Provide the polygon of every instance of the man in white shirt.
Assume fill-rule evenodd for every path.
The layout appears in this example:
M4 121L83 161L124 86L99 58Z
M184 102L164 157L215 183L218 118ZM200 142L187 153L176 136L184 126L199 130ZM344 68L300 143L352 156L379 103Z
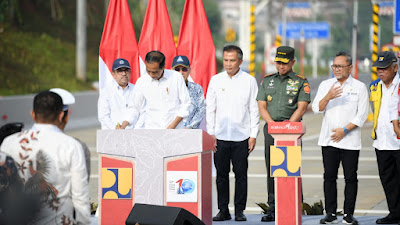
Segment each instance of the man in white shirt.
M130 120L135 121L139 116L142 106L144 106L145 115L144 122L144 128L149 129L167 129L184 128L185 120L189 113L189 108L191 104L190 97L184 80L181 74L173 70L169 70L165 69L165 55L159 51L152 51L146 54L145 62L147 74L139 78L136 83L133 101L133 113Z
M217 176L216 180L218 197L218 207L220 211L213 219L215 221L222 221L232 219L228 209L229 199L229 183L230 161L232 161L233 171L235 174L235 197L234 201L236 221L247 221L243 211L246 207L247 195L247 183L248 155L253 151L259 129L259 113L256 99L258 88L255 78L240 69L240 66L243 61L243 54L240 48L232 45L224 46L223 53L223 63L225 71L213 76L210 81L207 93L206 102L206 117L207 131L214 139L216 147L214 157L214 162L217 172Z
M135 125L135 121L129 120L130 116L133 112L132 111L132 104L134 88L133 84L129 82L131 74L131 70L128 60L121 58L119 58L114 61L112 68L112 73L114 80L109 84L102 90L100 91L100 95L98 101L98 118L101 124L102 129L132 129Z
M377 224L396 224L400 222L400 142L398 137L400 137L399 120L399 110L398 106L399 100L399 79L397 59L393 52L384 51L378 54L378 57L372 66L377 68L377 72L379 79L373 82L370 87L371 94L369 99L372 103L374 115L374 120L372 133L371 137L374 139L373 146L375 149L377 160L380 179L384 190L388 205L389 213L386 217L381 218L376 221Z
M53 88L49 90L59 95L62 99L63 103L63 110L64 114L62 120L60 124L58 124L58 128L63 131L64 131L65 128L69 120L69 105L71 105L75 103L75 97L68 91L64 89L58 88ZM88 180L89 182L91 172L91 168L90 151L87 145L82 141L76 138L75 138L82 146L82 147L84 151L85 158L87 171L88 175Z
M35 122L34 126L29 130L20 132L7 137L0 147L0 151L5 153L14 158L17 164L19 175L23 180L25 185L25 191L32 193L41 193L43 202L42 207L39 213L32 222L32 224L62 224L67 222L77 224L90 224L90 211L89 192L84 153L81 144L73 138L64 134L57 126L61 121L64 114L63 110L63 105L61 97L55 93L48 91L43 91L35 96L33 106L32 117Z
M312 106L313 113L324 113L318 144L322 147L322 151L324 170L324 192L326 216L320 220L321 224L337 223L337 218L336 214L337 206L337 181L338 169L341 161L343 167L345 182L345 194L343 223L350 224L358 224L358 221L353 217L358 187L357 175L359 154L361 147L361 128L368 116L368 94L366 86L361 82L353 78L350 74L352 67L352 59L350 55L344 52L339 52L334 59L332 67L333 73L335 77L324 81L320 85Z

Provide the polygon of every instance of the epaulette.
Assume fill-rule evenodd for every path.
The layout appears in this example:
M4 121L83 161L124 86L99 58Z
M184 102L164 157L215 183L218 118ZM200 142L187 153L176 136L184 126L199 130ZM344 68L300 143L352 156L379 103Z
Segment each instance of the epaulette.
M265 75L263 78L276 74L274 73L270 73L272 74Z
M296 77L297 77L304 80L307 78L301 75L297 74Z
M371 82L370 87L372 86L376 86L380 81L380 78L377 79Z

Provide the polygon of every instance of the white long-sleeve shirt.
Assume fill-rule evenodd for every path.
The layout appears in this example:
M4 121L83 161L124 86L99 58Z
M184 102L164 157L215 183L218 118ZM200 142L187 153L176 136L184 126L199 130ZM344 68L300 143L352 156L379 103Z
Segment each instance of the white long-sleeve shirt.
M53 186L58 193L56 201L51 198L45 202L33 224L43 225L46 224L62 224L63 216L66 221L70 220L74 221L73 213L75 209L76 217L75 223L86 224L90 224L90 210L89 191L85 158L81 144L73 138L63 133L60 129L53 125L47 124L34 124L31 130L25 131L11 135L5 139L0 148L1 151L11 156L18 165L20 177L26 182L32 177L32 173L35 174L35 170L42 172L47 182ZM40 168L47 168L45 173Z
M133 129L135 121L130 120L132 113L133 115L132 109L134 88L134 84L128 83L128 86L124 89L114 80L101 91L98 101L98 118L101 124L101 127L103 130L108 129L115 129L118 123L122 125L123 121L128 121L130 125L125 128L127 129Z
M206 116L207 132L211 135L215 135L217 139L228 141L242 141L250 137L256 138L259 130L259 120L260 120L257 101L256 99L258 91L257 83L254 77L243 71L239 70L237 74L231 78L226 72L219 73L211 78L207 92L206 103Z
M394 120L398 120L398 109L399 97L398 93L399 83L399 74L396 75L391 83L387 89L385 85L381 80L380 82L382 86L382 96L381 101L376 132L376 138L373 143L373 147L380 150L400 150L400 141L394 131L392 121Z
M324 113L318 145L323 146L330 146L342 149L351 150L361 150L361 129L368 116L368 92L365 84L355 79L350 75L341 87L344 90L340 97L335 98L329 101L324 111L319 111L319 103L327 94L333 85L340 85L336 78L329 79L322 82L319 87L315 98L312 104L312 109L314 113ZM331 135L333 134L332 129L342 128L350 123L352 123L358 127L354 129L351 132L344 136L342 140L336 143L331 140Z
M181 74L175 71L165 69L164 72L163 77L158 80L153 79L147 74L139 78L136 83L135 88L133 105L134 111L131 120L136 120L139 115L138 113L144 105L145 116L144 121L144 128L149 129L165 129L173 122L176 117L181 117L183 118L176 128L184 128L184 122L189 113L189 108L191 104L190 96L183 78Z

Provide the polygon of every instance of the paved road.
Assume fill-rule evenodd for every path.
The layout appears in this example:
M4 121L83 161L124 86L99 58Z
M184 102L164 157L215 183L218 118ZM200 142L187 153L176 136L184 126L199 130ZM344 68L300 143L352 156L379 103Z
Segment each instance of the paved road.
M387 208L384 194L379 179L375 155L372 145L372 141L369 136L372 124L367 121L362 130L362 139L363 147L360 154L359 171L359 190L356 207L356 215L383 215L387 213ZM306 125L307 131L303 138L302 166L303 184L303 193L305 202L311 204L318 201L323 198L322 180L323 172L322 160L320 147L317 144L318 137L320 130L322 115L316 115L308 111L304 117L304 124ZM266 172L263 151L263 136L261 131L257 139L256 149L251 154L249 158L249 188L248 203L246 213L260 213L261 211L255 203L258 202L266 202L266 194L267 190L266 183ZM90 182L91 201L98 202L97 196L98 190L98 156L96 152L96 131L100 127L93 127L84 129L68 131L67 133L82 140L87 143L91 151L92 172ZM342 174L341 169L338 184L338 205L340 209L343 204L344 180ZM234 190L234 178L231 176L231 190ZM262 128L263 124L262 122L259 127ZM231 193L231 199L233 199L233 193Z
M386 202L382 187L380 183L377 167L376 158L370 137L370 133L372 126L372 122L366 122L362 130L362 143L363 147L360 155L358 175L359 185L355 215L360 216L379 216L388 214ZM304 117L303 121L307 128L307 132L303 137L302 164L303 190L304 202L311 204L323 199L323 169L321 152L320 148L317 144L322 119L322 115L316 115L311 112L307 112ZM265 123L260 123L260 133L257 139L256 149L251 154L249 158L249 179L248 202L245 214L258 214L262 212L255 203L258 202L266 202L267 193L266 178L266 172L264 159L263 138L262 128ZM67 133L82 140L87 143L91 151L92 173L90 181L90 189L91 201L98 203L97 195L98 191L98 156L96 152L96 131L100 127L96 126L77 130L73 130L67 131ZM341 168L339 172L338 189L338 207L342 209L343 203L344 181ZM314 97L319 83L326 78L310 79L312 89L312 100ZM367 84L371 82L368 74L360 75L360 80ZM234 180L233 174L231 174L231 201L233 201ZM233 205L231 202L230 207L233 212ZM213 211L216 212L216 207L213 207ZM213 183L215 191L215 179Z

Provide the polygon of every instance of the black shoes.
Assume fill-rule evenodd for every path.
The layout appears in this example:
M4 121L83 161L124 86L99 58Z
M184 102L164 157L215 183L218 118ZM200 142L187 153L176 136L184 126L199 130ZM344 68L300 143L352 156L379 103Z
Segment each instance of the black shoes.
M334 214L328 213L324 218L320 220L320 224L336 224L338 223L337 216Z
M270 222L275 221L275 213L271 211L267 211L266 215L261 218L261 221L264 222Z
M244 216L243 211L237 211L235 214L235 221L247 221L247 219L245 215Z
M383 218L381 218L377 220L376 221L377 224L397 224L399 223L400 225L400 217L396 217L391 214L389 214L389 215Z
M213 216L213 221L220 221L231 220L231 216L229 212L229 211L224 210L220 210L220 211L214 218Z
M358 225L358 221L352 216L354 215L348 214L344 214L342 223L345 224L347 224Z

